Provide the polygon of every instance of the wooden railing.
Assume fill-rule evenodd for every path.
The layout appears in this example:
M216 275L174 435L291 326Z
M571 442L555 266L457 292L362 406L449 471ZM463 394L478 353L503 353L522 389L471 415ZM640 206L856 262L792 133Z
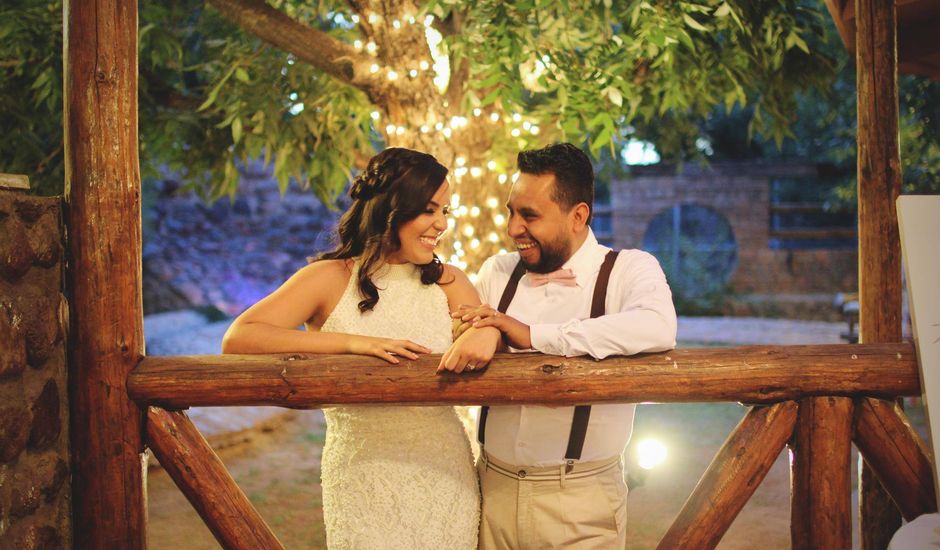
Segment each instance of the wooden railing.
M499 354L485 372L434 375L435 355L393 366L367 357L308 355L146 357L130 374L127 385L130 396L147 410L147 444L225 548L280 548L280 544L181 409L192 406L273 405L300 409L343 404L536 404L559 405L624 402L689 402L728 401L754 404L720 449L658 548L714 548L788 443L792 451L791 539L794 548L851 548L851 445L853 441L908 519L937 509L930 460L926 447L891 398L920 395L918 369L911 344L864 345L765 346L676 350L600 361L533 354Z

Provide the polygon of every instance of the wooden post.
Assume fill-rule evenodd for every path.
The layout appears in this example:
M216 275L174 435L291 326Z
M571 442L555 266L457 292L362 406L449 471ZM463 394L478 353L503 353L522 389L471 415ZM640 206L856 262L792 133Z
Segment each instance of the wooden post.
M184 413L179 411L171 412L150 406L147 416L147 432L148 444L160 463L191 503L224 548L234 550L273 549L284 548L232 478L219 458L212 450L208 443Z
M70 358L70 382L74 548L145 548L145 501L141 410L127 396L126 377L143 355L141 272L140 178L138 156L137 47L137 2L118 0L65 0L64 5L64 72L65 180L70 258L68 273L71 311Z
M860 341L864 343L899 342L901 334L901 304L900 245L895 203L900 192L901 172L899 152L897 71L896 10L895 0L855 0L858 133L858 174ZM900 514L868 466L860 467L859 495L860 507L861 545L863 550L880 550L886 547L892 535L900 526Z
M896 403L872 398L863 398L856 407L855 443L901 511L906 521L911 521L923 513L937 512L937 503L934 491L933 470L929 452L924 442L908 422Z
M740 422L711 463L670 528L658 545L657 549L709 549L715 547L764 478L793 432L797 416L797 404L792 400L765 407L754 407Z
M852 548L851 466L851 440L853 421L853 400L846 397L812 397L801 400L799 414L792 445L791 474L791 545L792 549Z

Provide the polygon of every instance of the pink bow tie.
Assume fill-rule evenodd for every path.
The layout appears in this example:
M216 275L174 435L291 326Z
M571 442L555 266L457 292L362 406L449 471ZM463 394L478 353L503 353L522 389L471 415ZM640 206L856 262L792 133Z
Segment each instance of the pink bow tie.
M560 269L550 273L544 274L530 272L527 274L530 284L536 287L544 285L550 282L557 283L566 286L577 286L575 273L570 269Z

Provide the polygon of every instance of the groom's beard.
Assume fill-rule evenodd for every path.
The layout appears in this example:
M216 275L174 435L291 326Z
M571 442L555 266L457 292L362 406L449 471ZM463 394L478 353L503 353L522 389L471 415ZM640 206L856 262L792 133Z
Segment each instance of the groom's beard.
M527 271L537 273L549 273L558 270L571 257L571 243L561 238L551 241L544 242L533 239L537 244L540 252L538 261L533 264L528 263L520 257L520 260Z

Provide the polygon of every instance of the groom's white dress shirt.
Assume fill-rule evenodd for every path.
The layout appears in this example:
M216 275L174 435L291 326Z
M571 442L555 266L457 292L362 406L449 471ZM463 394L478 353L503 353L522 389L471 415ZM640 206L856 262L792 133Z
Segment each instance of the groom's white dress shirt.
M675 345L677 322L671 293L662 270L654 256L639 250L621 250L611 274L605 304L607 314L590 320L590 310L596 278L608 249L598 243L590 229L586 241L562 267L573 270L577 278L576 287L552 283L534 287L524 275L506 313L530 326L533 349L547 354L569 356L589 355L600 360L611 355L628 355L672 349ZM485 430L485 450L495 458L514 465L551 466L563 464L574 407L514 406L494 406L489 409ZM593 405L581 458L584 462L607 459L621 454L632 432L635 404ZM496 307L520 256L515 252L489 258L480 269L477 287L483 301Z

